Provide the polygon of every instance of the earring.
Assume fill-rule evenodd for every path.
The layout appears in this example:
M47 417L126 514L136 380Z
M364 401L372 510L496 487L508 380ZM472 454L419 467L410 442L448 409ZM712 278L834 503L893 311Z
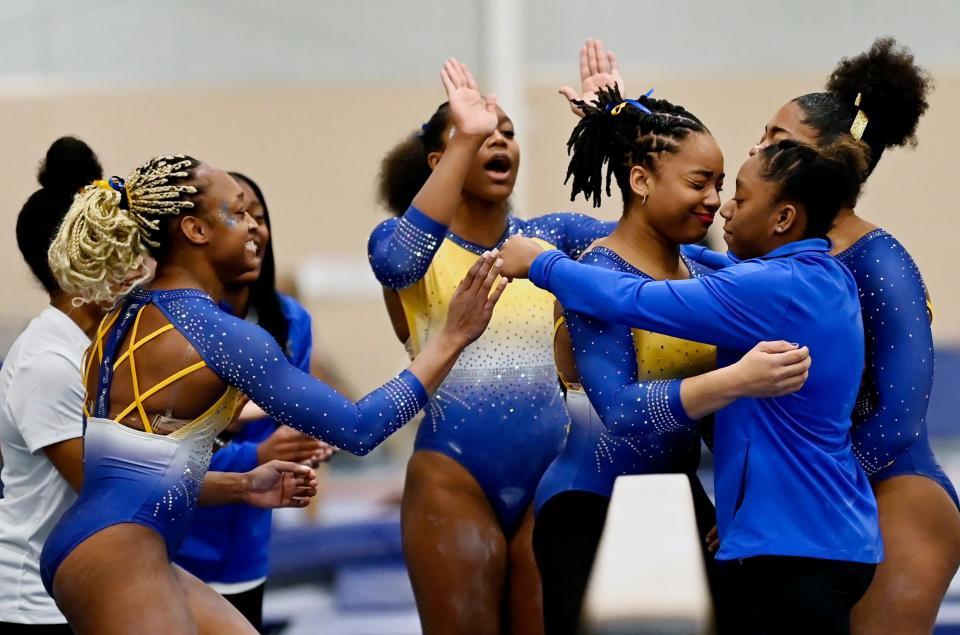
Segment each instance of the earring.
M645 206L648 194L646 193L645 193L642 199L641 204L642 207Z

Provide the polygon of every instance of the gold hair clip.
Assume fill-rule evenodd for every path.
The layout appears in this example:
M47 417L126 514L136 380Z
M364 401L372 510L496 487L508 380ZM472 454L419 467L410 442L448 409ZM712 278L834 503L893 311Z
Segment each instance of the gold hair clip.
M862 94L858 93L856 98L854 104L858 109L856 116L851 126L850 131L851 135L857 140L861 140L862 137L869 121L868 117L860 107Z

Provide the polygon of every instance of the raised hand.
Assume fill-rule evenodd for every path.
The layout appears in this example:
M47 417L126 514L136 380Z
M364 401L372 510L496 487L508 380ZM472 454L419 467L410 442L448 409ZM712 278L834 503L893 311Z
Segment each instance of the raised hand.
M579 95L572 87L564 86L559 89L559 93L567 100L572 112L579 117L583 117L583 112L574 104L573 100L583 101L588 103L596 100L598 89L617 84L621 95L627 95L623 79L619 69L616 57L612 51L605 51L601 40L588 39L580 51L580 72L581 86Z
M258 508L305 507L311 498L316 495L318 481L315 473L310 467L289 462L272 460L247 473L247 485L244 499L246 503Z
M450 336L466 345L476 340L486 328L491 318L495 306L507 284L507 280L501 279L499 284L495 284L499 275L501 263L497 249L486 253L476 261L458 287L450 302L445 330Z
M455 132L485 138L493 133L497 129L498 119L495 96L482 96L472 75L466 65L453 58L446 60L441 70L441 79L449 101L451 121Z
M529 238L518 235L513 235L503 245L499 255L503 262L500 272L503 276L510 279L528 277L530 267L534 260L545 250L541 245Z
M732 367L736 370L738 381L738 391L742 397L768 398L781 396L795 392L803 386L809 375L809 369L812 362L807 346L802 347L783 341L760 342Z

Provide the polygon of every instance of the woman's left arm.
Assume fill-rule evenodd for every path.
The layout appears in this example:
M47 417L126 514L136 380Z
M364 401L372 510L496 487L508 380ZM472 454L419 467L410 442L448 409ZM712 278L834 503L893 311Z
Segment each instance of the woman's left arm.
M855 271L860 294L866 344L866 374L863 388L871 392L862 394L855 411L852 436L855 453L868 476L875 473L895 460L922 433L932 384L934 368L934 353L926 291L918 268L903 246L894 240L880 238L869 243L857 260L850 265ZM864 396L870 400L863 403Z

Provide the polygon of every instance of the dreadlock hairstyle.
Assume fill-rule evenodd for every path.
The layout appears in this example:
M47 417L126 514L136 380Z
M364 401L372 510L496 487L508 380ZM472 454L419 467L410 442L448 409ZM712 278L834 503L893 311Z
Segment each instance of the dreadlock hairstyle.
M861 138L869 147L869 173L875 168L886 148L904 146L915 147L917 143L916 131L919 120L928 108L927 95L933 87L933 81L928 72L915 63L913 54L907 48L898 46L894 37L878 38L868 51L851 58L843 58L828 78L824 92L806 94L793 100L803 110L805 123L815 129L820 135L819 144L828 144L838 137L848 135L859 110L863 110L868 120ZM861 104L856 105L858 94Z
M682 107L663 100L642 96L635 100L623 100L618 85L598 90L596 100L590 103L574 101L584 114L574 129L567 143L568 152L571 156L564 184L572 178L571 202L581 193L596 207L600 207L603 182L603 165L607 165L605 187L607 197L611 196L611 176L615 177L625 204L631 199L630 174L632 166L641 165L655 171L656 158L662 153L677 153L682 142L692 132L709 134L709 130L697 117ZM634 105L640 104L648 113Z
M759 159L761 163L760 177L779 186L779 201L790 201L802 207L807 215L806 237L825 238L835 218L847 201L856 199L868 173L868 148L865 143L847 135L838 138L828 145L818 148L791 140L784 140L760 150Z
M436 110L427 122L417 131L391 149L382 160L379 174L378 197L391 213L399 217L404 213L431 174L431 169L428 163L428 155L433 152L443 150L445 146L443 134L450 122L448 102L444 102Z
M250 305L256 312L259 325L271 334L284 351L288 353L289 324L281 309L281 303L276 288L276 279L271 222L267 204L260 188L250 177L236 172L229 172L231 177L248 185L260 203L263 210L264 220L271 237L266 244L263 255L259 277L250 284Z
M17 217L16 230L17 243L23 257L34 275L48 293L57 292L60 288L48 263L47 252L77 192L84 186L102 177L102 168L93 150L84 142L76 138L67 136L53 142L40 166L37 179L41 187L27 199Z
M94 302L100 304L112 304L131 287L147 279L143 256L149 252L159 256L166 250L168 237L160 221L192 208L200 189L194 184L189 184L201 162L187 155L173 155L153 158L140 166L124 180L117 177L85 186L75 197L47 253L50 268L63 290L78 295L74 303Z

